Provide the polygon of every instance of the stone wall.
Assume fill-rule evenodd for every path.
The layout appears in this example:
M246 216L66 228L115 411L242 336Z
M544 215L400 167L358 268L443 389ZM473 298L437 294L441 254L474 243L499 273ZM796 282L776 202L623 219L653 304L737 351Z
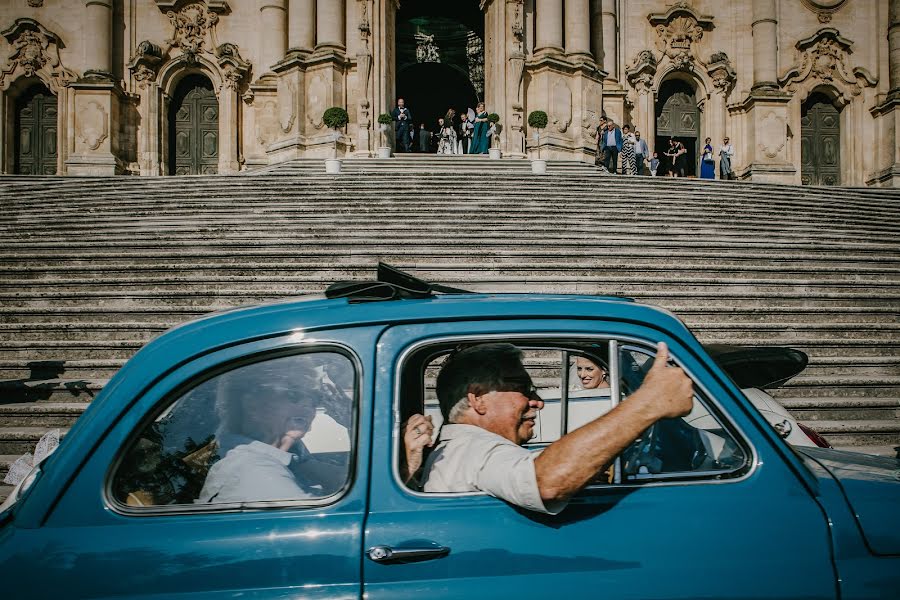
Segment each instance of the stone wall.
M479 0L485 19L485 102L502 117L501 147L508 158L533 155L538 143L525 124L530 110L546 110L551 122L540 138L541 157L593 161L599 115L634 124L651 141L655 138L663 85L674 78L688 83L699 111L698 136L711 137L716 146L728 135L736 148L735 167L741 178L800 184L804 102L821 92L840 113L838 181L843 185L900 185L900 153L896 112L900 75L900 0L697 0L690 2L643 0ZM17 100L33 83L42 82L57 99L56 148L59 174L167 174L175 140L168 139L171 106L183 77L198 73L209 79L217 96L216 170L222 174L306 156L346 155L373 156L383 141L375 117L392 109L396 89L395 34L396 0L144 0L122 3L107 0L17 0L0 5L0 171L16 170ZM351 122L337 137L320 120L325 109L335 105L347 108Z

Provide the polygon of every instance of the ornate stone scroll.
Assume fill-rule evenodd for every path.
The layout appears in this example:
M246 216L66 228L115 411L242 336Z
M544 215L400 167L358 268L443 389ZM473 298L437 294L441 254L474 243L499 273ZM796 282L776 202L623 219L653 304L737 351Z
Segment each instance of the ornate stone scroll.
M631 66L626 68L626 77L628 81L639 93L646 94L651 90L654 78L657 72L658 62L656 58L650 50L643 50L637 54Z
M719 51L711 55L707 67L707 72L717 90L723 94L727 95L733 87L737 77L736 71L731 64L726 52Z
M139 88L144 89L148 82L155 81L160 66L163 60L163 50L158 45L146 40L138 44L135 53L128 65L129 70L132 72Z
M833 14L848 4L849 0L802 0L802 3L810 10L815 12L820 23L828 23L832 20Z
M852 51L853 42L845 38L834 28L823 28L813 35L796 43L798 58L796 64L777 80L780 85L794 91L800 85L804 84L808 87L821 82L833 85L845 95L845 101L849 101L850 97L859 95L864 87L877 85L877 79L864 68L858 67L851 70L847 65L847 60Z
M656 13L648 16L649 23L655 28L657 34L656 47L660 54L658 58L668 57L678 69L689 69L692 63L704 65L699 53L699 44L705 31L713 29L713 17L699 14L686 2L677 2L664 13Z
M59 49L64 46L59 37L31 18L20 18L15 21L13 25L2 32L12 48L6 60L7 64L0 72L0 89L4 89L20 74L29 77L36 76L46 83L53 93L58 94L61 87L78 78L75 72L65 68L60 61Z

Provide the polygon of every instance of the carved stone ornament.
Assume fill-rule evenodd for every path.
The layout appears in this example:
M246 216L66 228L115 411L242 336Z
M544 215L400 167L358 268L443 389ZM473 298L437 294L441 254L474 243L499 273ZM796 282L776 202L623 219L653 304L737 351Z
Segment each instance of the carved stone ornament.
M713 29L713 17L699 14L686 2L677 2L664 13L656 13L648 16L648 20L657 32L656 47L660 54L658 58L668 57L677 69L689 70L693 62L704 66L699 54L699 44L705 31Z
M216 48L215 56L224 76L223 83L226 89L237 90L244 79L249 72L251 64L241 58L237 45L230 43L225 43Z
M833 14L845 6L849 0L802 0L802 2L807 8L815 13L820 23L829 23L832 19Z
M164 13L178 10L187 3L197 1L195 0L155 0L157 7ZM230 12L230 8L226 0L206 0L206 5L209 10L218 14L222 14Z
M134 55L129 62L128 67L137 82L140 89L145 89L149 82L155 81L159 67L163 60L163 50L157 45L145 40L138 45Z
M53 93L58 93L60 88L77 78L74 72L62 66L58 50L63 46L59 37L45 28L36 21L28 18L19 18L12 25L1 33L11 45L11 52L7 58L7 65L0 70L0 89L5 89L14 80L17 73L30 77L36 76L46 83Z
M643 50L636 56L632 65L626 69L626 77L629 83L640 93L645 94L650 91L657 69L658 63L656 58L650 50Z
M707 72L712 80L713 84L718 91L726 95L732 89L737 77L736 72L730 62L729 58L725 52L720 51L711 55L707 68Z
M43 5L43 0L27 0L27 3L29 7L35 8L42 7Z
M847 58L852 52L853 42L845 38L834 28L823 28L810 37L796 43L798 58L797 63L778 79L779 84L794 92L798 85L809 82L831 84L846 94L853 96L859 95L864 87L874 87L878 80L864 68L858 67L851 70L847 66Z
M86 106L80 107L77 132L78 139L83 143L89 147L91 151L96 151L108 136L108 115L106 110L101 104L94 100L90 100Z
M218 21L218 15L208 10L204 4L194 3L183 6L179 12L169 11L166 15L174 29L171 39L165 40L170 48L177 47L181 49L188 64L194 64L198 55L206 50L207 37L210 43L209 47L216 47L215 32L215 26Z

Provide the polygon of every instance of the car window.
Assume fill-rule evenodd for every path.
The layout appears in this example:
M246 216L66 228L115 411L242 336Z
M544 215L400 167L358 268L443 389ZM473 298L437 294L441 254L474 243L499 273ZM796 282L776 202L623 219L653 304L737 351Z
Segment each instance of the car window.
M557 341L539 343L517 344L523 351L524 363L544 403L535 423L534 435L527 445L537 451L568 433L605 414L640 387L655 355L655 347L612 340L593 343ZM747 463L748 455L734 434L711 409L699 386L695 385L694 405L690 414L682 418L662 420L646 431L619 456L610 470L598 475L598 483L617 482L633 483L664 479L719 478L738 473ZM450 350L432 352L423 370L424 376L422 387L425 413L432 417L437 437L442 418L434 387L441 366ZM408 405L411 394L406 394L407 405L404 411L406 417L421 410ZM405 368L416 369L409 362Z
M356 374L352 360L337 352L309 352L237 365L202 382L171 400L154 420L141 428L120 460L111 482L114 499L129 506L189 505L281 501L320 501L337 493L348 484L351 460L356 389Z

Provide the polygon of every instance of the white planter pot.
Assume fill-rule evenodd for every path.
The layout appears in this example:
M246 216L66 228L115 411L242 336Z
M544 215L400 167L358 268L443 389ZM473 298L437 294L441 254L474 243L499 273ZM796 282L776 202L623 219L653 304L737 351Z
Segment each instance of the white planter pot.
M326 159L325 164L326 174L341 174L341 169L342 161L339 159Z
M392 148L389 146L382 146L378 148L378 155L377 153L379 159L384 159L391 158L392 152Z
M533 174L537 174L541 175L546 174L547 166L546 160L542 159L535 159L531 161L531 169Z
M490 159L500 159L502 155L501 149L499 148L490 148L489 151L489 155Z

